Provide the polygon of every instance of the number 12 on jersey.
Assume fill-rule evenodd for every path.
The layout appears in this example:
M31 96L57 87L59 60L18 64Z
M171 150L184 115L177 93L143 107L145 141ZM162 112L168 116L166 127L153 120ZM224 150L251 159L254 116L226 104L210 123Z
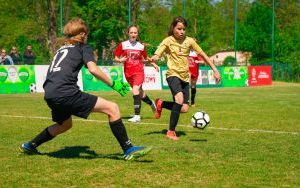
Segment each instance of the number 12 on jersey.
M61 67L59 66L63 60L67 55L68 53L68 49L61 49L63 50L59 50L54 57L52 62L51 63L50 72L56 72L61 70Z

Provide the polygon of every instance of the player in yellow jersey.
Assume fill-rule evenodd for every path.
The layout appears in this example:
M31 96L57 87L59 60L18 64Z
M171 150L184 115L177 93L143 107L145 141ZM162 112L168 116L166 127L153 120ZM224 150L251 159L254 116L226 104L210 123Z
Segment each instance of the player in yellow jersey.
M220 82L221 77L216 67L209 58L206 54L195 41L194 39L185 35L186 28L187 26L187 22L184 18L179 16L173 19L168 34L169 36L164 39L161 43L158 48L150 59L150 61L157 61L162 55L164 52L167 56L167 65L168 69L166 75L168 84L172 93L174 101L164 101L160 99L156 99L156 104L157 110L155 114L156 118L160 118L161 114L162 108L165 108L171 111L169 126L166 137L174 140L178 140L178 138L175 131L178 121L181 112L187 112L189 107L189 84L190 80L189 69L189 65L188 58L190 50L194 50L197 54L202 56L207 64L211 67L214 72L214 76L217 82Z

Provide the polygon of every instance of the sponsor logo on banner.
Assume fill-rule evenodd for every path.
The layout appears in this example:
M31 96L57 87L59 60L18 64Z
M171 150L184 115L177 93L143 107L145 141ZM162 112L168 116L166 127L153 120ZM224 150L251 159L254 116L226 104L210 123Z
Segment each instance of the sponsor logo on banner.
M156 81L156 75L154 74L145 74L144 84L145 83L150 84L148 83L152 84L150 83L155 83Z
M223 86L228 87L242 87L247 86L248 72L248 68L245 66L237 66L231 67L231 66L229 67L225 67L223 68L222 77Z
M144 66L145 79L144 77L143 89L148 90L159 90L161 89L160 76L160 72L157 72L152 66L150 67L146 66L145 68Z
M28 80L29 76L29 73L27 69L23 67L21 67L18 72L19 79L23 82L27 82L25 81Z
M271 85L272 83L272 79L271 66L249 66L249 84L250 86L263 85Z
M8 69L8 78L11 83L13 83L17 82L18 78L17 68L13 66L10 66Z

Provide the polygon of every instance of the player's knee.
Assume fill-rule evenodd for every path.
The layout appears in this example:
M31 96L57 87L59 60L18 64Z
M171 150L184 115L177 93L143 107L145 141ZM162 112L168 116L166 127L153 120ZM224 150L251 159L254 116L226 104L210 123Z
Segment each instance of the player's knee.
M183 104L183 105L181 109L181 113L187 113L189 109L189 106L187 104Z
M180 92L176 94L175 97L175 102L179 104L183 104L184 101L183 94L184 93Z
M61 132L64 132L72 128L72 121L68 122L64 122L61 126L60 124L60 128Z
M119 106L115 103L111 103L110 108L110 114L107 114L111 117L116 117L114 118L120 117L120 113Z
M179 98L175 99L175 102L179 104L183 105L183 98Z

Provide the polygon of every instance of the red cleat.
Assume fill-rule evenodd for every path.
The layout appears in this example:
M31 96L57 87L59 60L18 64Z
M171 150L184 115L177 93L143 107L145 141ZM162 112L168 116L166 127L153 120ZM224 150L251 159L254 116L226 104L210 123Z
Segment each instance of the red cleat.
M179 140L179 138L177 136L175 131L168 130L166 136L168 138L174 140Z
M163 100L159 99L156 99L155 102L156 107L155 118L158 119L161 117L162 108Z

